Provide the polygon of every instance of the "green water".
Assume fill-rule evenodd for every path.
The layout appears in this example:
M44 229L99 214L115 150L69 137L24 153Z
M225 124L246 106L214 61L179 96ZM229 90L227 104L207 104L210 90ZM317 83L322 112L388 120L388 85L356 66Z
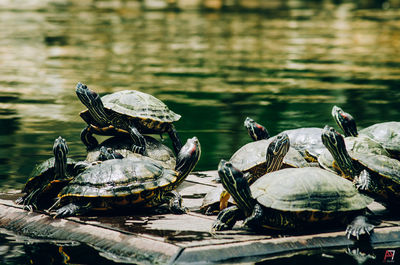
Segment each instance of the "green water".
M387 9L381 9L381 2L370 5L361 1L275 1L276 5L258 12L144 11L124 1L74 1L70 0L29 2L6 0L0 6L0 190L20 189L35 164L50 157L53 140L60 135L67 139L71 158L80 159L85 156L85 149L80 140L80 131L85 125L78 115L84 108L75 95L74 88L77 82L81 81L101 94L127 89L137 89L155 96L162 100L174 111L183 116L175 125L182 139L197 136L202 144L202 156L196 170L214 170L221 158L227 159L243 144L250 141L243 127L243 121L248 116L264 124L272 135L286 129L301 127L322 127L326 124L335 125L330 115L331 106L338 105L355 116L360 128L378 122L400 120L400 11L386 4Z

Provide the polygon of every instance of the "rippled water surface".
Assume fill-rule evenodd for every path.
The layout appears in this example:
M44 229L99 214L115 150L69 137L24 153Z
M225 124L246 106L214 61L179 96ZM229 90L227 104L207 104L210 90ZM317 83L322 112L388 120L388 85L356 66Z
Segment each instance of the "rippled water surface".
M80 140L80 131L85 125L78 114L84 107L76 97L74 89L77 82L81 81L102 95L125 89L136 89L153 95L164 101L172 110L183 116L176 124L182 140L195 135L201 140L203 151L197 170L215 170L220 158L228 158L243 144L250 141L243 127L243 121L248 116L264 124L272 135L290 128L335 125L330 114L333 105L339 105L355 117L360 128L374 123L400 119L400 11L386 3L383 10L381 2L371 6L353 1L272 1L275 5L253 12L144 11L128 1L102 1L76 0L38 1L4 0L0 5L0 190L20 189L35 164L50 157L53 139L60 135L67 139L71 158L80 159L85 156L85 149Z

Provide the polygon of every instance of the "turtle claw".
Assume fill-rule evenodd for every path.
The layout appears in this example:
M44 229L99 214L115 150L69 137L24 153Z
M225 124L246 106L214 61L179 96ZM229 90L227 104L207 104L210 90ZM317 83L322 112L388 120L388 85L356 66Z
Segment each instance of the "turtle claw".
M370 180L369 173L365 170L363 170L360 174L354 181L355 186L358 190L365 191L369 189L370 184Z
M354 236L357 240L361 239L359 238L364 235L369 236L372 232L375 226L369 223L368 224L367 218L364 216L359 216L354 219L352 223L349 224L346 230L346 234L348 239L349 239Z
M213 224L212 226L212 230L213 232L218 231L222 231L231 229L231 227L230 227L225 223L220 220L217 219Z

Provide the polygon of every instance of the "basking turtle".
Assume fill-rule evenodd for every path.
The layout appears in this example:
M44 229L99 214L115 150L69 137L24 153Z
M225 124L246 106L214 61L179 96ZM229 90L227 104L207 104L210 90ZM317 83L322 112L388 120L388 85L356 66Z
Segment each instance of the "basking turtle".
M317 162L318 157L325 149L325 148L320 138L323 129L310 127L311 128L301 128L286 130L282 132L287 134L290 140L290 144L291 148L296 149L307 161L312 162ZM247 117L245 121L245 126L250 136L253 140L268 139L261 137L269 136L268 131L266 134L266 128L253 120Z
M146 154L146 141L142 134L157 134L168 133L172 141L175 153L178 153L182 146L181 142L174 127L173 122L180 119L180 115L173 112L161 101L151 95L141 92L133 90L129 90L121 91L106 95L101 98L97 93L91 90L84 84L78 83L76 89L76 94L81 101L88 109L80 113L81 118L89 125L81 132L81 138L83 142L89 149L97 147L98 143L92 134L108 135L129 134L133 140L134 143L131 148L135 153Z
M280 169L283 165L284 157L290 156L289 152L290 152L289 148L290 144L289 140L286 134L282 134L267 140L258 141L258 142L267 141L267 143L263 146L261 150L256 150L253 158L248 158L245 152L233 156L234 159L231 158L231 162L237 164L246 174L247 181L251 184L258 178L267 172L271 172ZM227 207L231 196L220 186L217 187L208 192L203 200L202 205L200 210L207 215L215 214ZM263 152L262 156L258 155ZM256 160L250 160L256 158Z
M364 135L369 137L383 146L389 153L392 158L400 159L400 122L393 121L389 122L378 123L365 128L359 131L357 129L356 123L354 119L350 114L343 111L340 107L334 106L332 109L332 115L334 119L338 125L343 131L346 136L355 136Z
M369 137L364 135L360 135L357 137L349 136L344 138L346 148L348 152L366 154L373 154L386 156L390 156L386 149L380 144ZM342 173L338 168L334 166L334 159L327 148L318 158L319 165L325 169L329 170L335 173Z
M130 148L133 143L131 137L121 136L114 136L104 141L97 147L89 151L85 160L89 162L102 161L107 160L113 157L116 158L136 158L141 159L142 155L132 152ZM144 136L146 143L146 155L150 158L161 162L163 166L169 168L174 169L176 164L176 159L174 154L172 150L154 138L149 136Z
M272 153L267 152L268 147L274 140L279 139L287 139L289 142L288 134L282 133L278 135L265 140L260 140L255 142L251 142L245 145L235 152L232 156L229 161L236 167L245 173L249 173L252 178L256 179L261 176L268 172L280 169L281 167L276 166L276 164L268 165L266 156L272 156L276 154ZM283 168L290 167L307 167L310 165L304 159L298 151L292 148L288 147L287 153L280 158L284 160L282 166Z
M32 172L22 191L26 195L16 200L16 204L23 204L28 208L32 210L37 208L41 209L51 206L47 204L52 202L48 200L50 190L46 187L51 182L54 186L53 192L54 191L56 195L61 188L59 188L57 192L57 187L61 187L70 181L77 174L77 170L75 167L76 162L72 159L66 157L69 151L66 141L61 137L56 138L54 142L53 149L54 157L46 160L35 167Z
M356 191L352 183L334 174L322 169L313 167L305 168L288 168L269 173L261 177L250 186L239 169L235 168L231 163L222 160L218 170L223 186L232 196L237 204L221 211L212 227L213 230L224 230L231 229L237 220L245 219L244 225L256 230L265 228L292 232L310 228L332 226L342 223L348 224L351 219L353 222L348 225L346 232L348 237L353 236L358 237L363 234L369 234L375 227L367 222L367 218L363 215L367 206L372 200Z
M195 166L199 159L201 151L199 142L197 138L193 137L182 147L177 157L177 162L175 170L165 168L157 161L146 157L142 160L135 160L131 158L117 159L109 160L88 169L76 177L65 187L61 191L58 195L58 200L49 210L56 209L56 217L62 217L74 215L80 215L92 210L95 211L101 211L130 206L147 207L151 207L160 205L168 202L171 212L179 214L187 212L185 208L181 205L181 197L175 190L177 186L183 182L186 177Z
M356 153L347 151L345 142L343 136L337 132L332 127L326 126L322 135L322 139L325 145L330 152L335 161L335 165L342 173L343 177L353 181L358 189L382 203L389 208L396 207L396 208L400 207L400 161L396 160L384 155L380 155L365 153Z

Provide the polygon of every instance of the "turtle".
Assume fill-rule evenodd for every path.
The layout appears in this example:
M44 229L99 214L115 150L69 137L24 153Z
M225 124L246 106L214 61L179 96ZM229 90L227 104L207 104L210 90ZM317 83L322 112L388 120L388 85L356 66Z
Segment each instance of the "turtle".
M336 225L339 223L348 224L346 231L348 237L355 236L358 240L361 235L368 235L373 231L374 225L370 223L365 213L368 205L373 200L359 193L350 181L328 171L316 167L298 168L288 168L268 173L249 185L242 172L229 162L221 160L218 170L223 186L231 195L237 204L221 211L212 226L212 231L230 230L237 220L245 219L243 225L258 232L265 229L283 231L290 233L302 231L319 227L323 228Z
M266 139L248 143L235 152L232 156L229 161L238 168L245 173L249 173L249 177L256 179L261 176L268 172L276 170L280 168L275 165L268 165L267 162L266 156L271 156L275 154L267 152L269 144L273 142L277 139L286 139L289 141L288 135L284 133L279 134L279 135ZM309 167L308 163L298 151L294 149L289 147L287 153L282 157L283 161L282 167Z
M125 90L106 95L101 97L94 91L90 89L85 85L79 82L76 87L76 94L80 100L88 109L80 113L81 118L88 124L81 132L81 140L86 145L89 150L98 146L98 142L92 134L107 135L129 135L133 141L131 148L133 152L141 154L146 154L146 141L142 134L157 134L168 133L171 139L175 153L178 154L182 146L173 122L178 121L181 116L173 112L160 100L149 94L134 90Z
M264 151L258 150L253 156L257 157L257 160L252 161L246 157L245 152L237 155L239 156L232 156L235 158L230 162L237 164L246 174L247 181L251 184L260 176L268 172L271 172L277 170L283 166L283 158L287 156L290 151L289 149L290 143L286 133L269 139L267 143L262 147ZM230 201L232 203L229 193L224 190L221 185L219 185L208 192L204 198L200 210L207 215L215 214L227 207ZM263 157L258 155L263 152ZM239 160L237 157L243 157Z
M286 133L290 140L291 148L295 149L309 162L317 162L318 157L325 149L320 137L322 130L321 128L311 127L301 128L286 130L280 133ZM269 135L266 128L262 125L256 122L252 118L247 117L244 123L249 135L254 140L267 139L269 138L262 138Z
M104 159L111 158L109 153L116 158L124 158L135 157L141 159L141 155L137 153L132 152L130 148L133 143L131 137L121 136L115 136L105 140L96 147L88 152L85 161L90 162L100 161ZM160 161L164 166L169 168L174 169L176 164L176 157L171 149L154 138L150 136L145 135L144 137L146 141L146 156L152 159Z
M352 115L344 111L339 107L335 105L332 109L332 115L334 119L338 125L343 131L345 136L352 136L356 137L360 135L364 135L369 137L383 146L389 153L392 158L400 159L400 122L392 121L374 124L359 131L358 130L355 120Z
M346 148L348 152L366 154L375 154L379 155L390 156L387 150L380 144L369 137L364 135L359 135L358 137L350 136L344 138ZM322 153L318 158L319 165L323 168L331 171L338 174L341 174L341 172L338 168L334 166L334 159L328 149L325 149Z
M399 208L400 204L400 161L387 156L368 153L360 153L347 151L344 137L333 128L329 126L325 126L324 131L321 137L325 145L330 152L335 161L335 165L341 172L343 177L353 182L359 191L368 195L384 205L388 208Z
M54 157L46 160L40 164L36 165L29 177L22 190L25 195L16 200L16 204L22 204L31 210L46 207L48 200L45 198L48 196L49 190L46 188L49 183L53 183L54 187L63 185L71 180L78 173L75 167L76 161L67 157L69 150L65 139L60 136L54 140L53 149ZM57 188L54 188L55 191L57 195Z
M91 211L101 211L117 209L123 207L154 207L168 202L171 213L180 214L184 213L188 210L182 206L182 200L179 194L175 189L180 185L195 166L199 159L201 151L200 144L196 136L187 140L186 144L182 147L177 157L177 161L175 169L164 168L160 162L148 157L143 156L144 160L137 160L130 158L108 160L100 164L91 167L77 176L62 189L55 204L49 208L49 211L55 210L55 217L62 217L86 214Z

